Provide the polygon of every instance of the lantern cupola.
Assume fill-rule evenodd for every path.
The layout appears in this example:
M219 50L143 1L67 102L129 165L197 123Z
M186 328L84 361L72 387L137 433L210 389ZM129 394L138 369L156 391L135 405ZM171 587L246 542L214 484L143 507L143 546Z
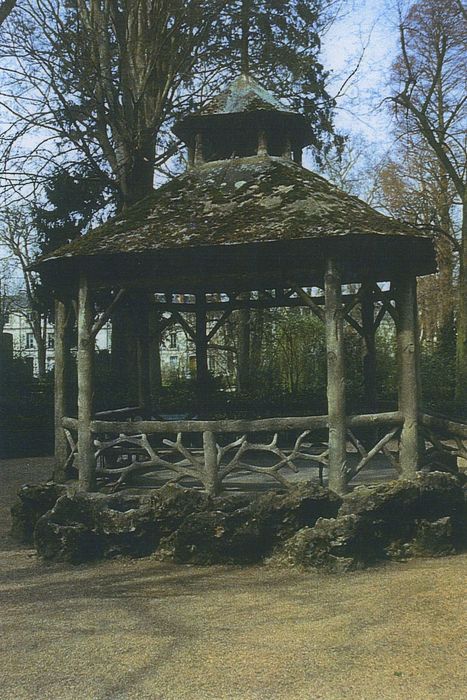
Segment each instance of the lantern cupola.
M172 131L187 145L189 166L193 167L208 162L255 156L277 156L301 163L302 148L312 143L312 130L304 115L293 112L247 73L241 73L229 86L210 101L200 112L189 115L176 123Z

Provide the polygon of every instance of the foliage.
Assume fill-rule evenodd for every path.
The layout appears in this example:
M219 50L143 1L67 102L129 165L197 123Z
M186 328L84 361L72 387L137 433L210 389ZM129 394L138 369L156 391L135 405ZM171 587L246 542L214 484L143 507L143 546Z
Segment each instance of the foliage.
M462 4L456 0L447 0L441 4L436 0L421 0L411 3L407 13L400 15L400 53L393 67L394 86L392 98L396 117L407 135L422 140L436 158L440 173L440 190L444 200L440 220L447 232L447 198L449 185L455 190L458 204L462 207L462 226L459 246L459 276L458 287L456 381L457 399L466 401L467 392L467 152L466 133L467 105L464 82L459 78L467 72L467 15Z
M94 177L101 179L103 187L117 187L121 203L137 200L152 188L154 168L165 168L176 149L167 127L176 116L200 106L240 70L240 61L236 61L241 45L241 13L246 11L250 37L250 60L254 72L293 106L303 108L314 124L316 149L321 150L332 141L334 103L324 87L327 75L318 58L320 47L319 33L335 11L335 0L280 0L268 1L210 0L168 3L164 0L73 0L26 0L3 28L1 58L5 77L3 106L13 119L5 138L3 157L9 162L9 190L32 179L35 185L63 162L73 171L84 162ZM38 129L46 136L31 150L22 153L20 146L25 134Z

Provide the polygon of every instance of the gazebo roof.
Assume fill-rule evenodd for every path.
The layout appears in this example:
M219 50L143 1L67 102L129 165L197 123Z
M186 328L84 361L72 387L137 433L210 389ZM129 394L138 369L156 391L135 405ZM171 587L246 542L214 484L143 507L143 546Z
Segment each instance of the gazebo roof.
M250 75L241 74L228 85L229 86L217 95L200 110L198 114L204 115L209 114L226 114L244 112L256 110L272 110L286 112L291 111L274 95L264 87Z
M338 258L352 257L357 276L374 265L376 275L385 278L399 266L409 266L415 274L426 274L436 269L432 235L412 225L387 217L356 197L343 192L322 177L286 159L267 156L255 156L203 164L173 179L124 213L69 244L42 258L41 267L57 266L68 261L81 262L104 261L115 266L119 258L131 256L157 257L174 263L178 256L190 261L190 254L198 252L198 265L204 251L230 261L229 270L234 271L236 258L244 247L255 248L257 274L261 274L261 250L271 256L275 243L277 253L285 247L290 255L299 254L296 264L311 267L331 244Z

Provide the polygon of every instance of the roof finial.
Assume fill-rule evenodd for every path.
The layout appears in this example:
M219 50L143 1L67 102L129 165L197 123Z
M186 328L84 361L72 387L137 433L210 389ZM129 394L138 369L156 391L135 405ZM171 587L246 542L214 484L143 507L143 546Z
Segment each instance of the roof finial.
M242 0L241 13L241 70L242 74L248 75L250 67L249 54L249 28L251 9L251 0Z

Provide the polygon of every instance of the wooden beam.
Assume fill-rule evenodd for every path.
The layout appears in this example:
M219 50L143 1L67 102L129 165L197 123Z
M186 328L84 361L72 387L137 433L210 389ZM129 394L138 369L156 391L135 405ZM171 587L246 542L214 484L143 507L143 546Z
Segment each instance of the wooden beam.
M419 408L418 371L418 353L416 303L416 277L407 275L399 279L396 287L398 319L397 328L398 369L399 379L399 410L405 418L400 440L400 455L401 477L409 479L414 478L418 466L419 456L419 419L418 412Z
M336 264L333 259L328 259L325 276L325 315L327 366L327 390L329 425L329 488L340 494L344 493L346 489L346 445L345 378L343 323L340 275Z
M438 431L447 436L454 436L463 439L467 439L467 422L462 422L440 417L434 416L427 414L421 414L421 422L424 426L436 431Z
M323 430L329 427L328 415L320 416L290 417L280 417L251 420L238 419L234 420L197 420L175 421L116 421L94 420L91 424L92 433L103 433L136 435L137 434L156 434L194 432L235 433L278 432L292 430ZM403 418L399 412L387 412L385 413L356 415L346 417L346 427L354 429L380 425L385 426L402 426ZM62 422L63 427L76 432L79 423L75 418L65 417Z
M210 330L207 335L207 341L209 342L225 323L232 313L231 308L222 314L221 318L217 320Z
M180 312L176 310L172 310L172 315L175 321L178 322L185 331L190 338L196 343L196 332L188 322L184 318Z
M115 295L108 307L105 309L93 325L91 333L95 339L99 332L104 326L110 318L114 309L115 309L122 298L127 291L124 289L120 289Z
M300 287L296 287L289 292L284 291L284 294L277 297L272 297L266 295L256 299L234 298L227 301L207 301L206 306L207 312L213 311L238 310L247 308L251 309L272 308L292 308L310 306L309 302L304 299L309 299L318 306L324 306L325 301L324 296L311 297ZM169 312L174 311L190 313L196 313L197 307L196 302L175 302L171 301L165 302L156 301L155 306L160 311L165 311ZM355 295L342 295L342 302L353 302ZM298 294L298 289L302 289L303 293L302 297L290 297L289 294L294 293ZM382 296L380 300L385 298L386 292L381 292ZM396 311L391 307L392 313Z
M302 304L301 305L305 306L311 309L314 315L318 317L321 321L325 321L325 313L323 309L319 306L315 298L312 297L308 294L300 287L294 287L294 290Z
M96 467L92 440L91 429L93 394L93 376L94 340L92 333L93 313L91 295L87 278L85 274L81 274L80 278L78 304L78 344L77 361L78 383L78 449L79 471L79 488L83 491L93 491L96 487L95 471Z

